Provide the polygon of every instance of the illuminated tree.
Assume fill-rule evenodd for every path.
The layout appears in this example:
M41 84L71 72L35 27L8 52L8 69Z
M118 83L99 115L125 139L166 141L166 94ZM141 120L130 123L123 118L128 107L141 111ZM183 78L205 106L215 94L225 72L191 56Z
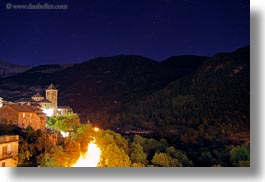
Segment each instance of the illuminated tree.
M130 154L130 158L133 163L141 164L143 165L148 163L147 159L146 161L147 156L143 149L143 147L138 143L133 142L131 145L131 148L132 152Z
M78 141L80 144L80 149L82 153L85 153L87 150L88 145L91 140L91 136L94 132L94 131L91 125L86 124L82 124L81 126L77 128L76 132L74 133L72 138L76 141Z
M145 138L139 135L134 135L133 141L136 143L138 143L142 145L145 143Z
M103 130L100 132L95 132L97 133L96 138L97 143L101 149L101 147L105 148L104 147L114 143L116 145L128 154L128 141L123 137L119 134L111 130Z
M115 143L112 143L103 148L101 148L102 153L101 154L101 160L99 166L102 167L129 167L131 163L129 156L128 156L124 150L118 147Z
M111 130L105 130L106 131L102 132L103 135L101 136L107 140L104 140L110 143L115 143L118 147L122 149L128 154L128 141L118 133L115 132Z
M73 164L79 159L80 153L80 148L79 144L75 141L69 140L71 139L66 139L66 140L63 146L65 155L66 166L70 167Z
M46 124L48 128L55 129L55 127L54 126L58 118L58 116L50 116L52 117L48 117Z
M77 129L80 125L80 120L78 115L74 113L67 113L66 115L58 116L52 116L48 119L47 126L50 128L65 132L68 132Z
M44 157L42 158L40 166L41 165L43 167L65 167L66 165L65 154L62 147L61 146L57 146L53 148L52 151L45 153Z
M125 138L123 138L120 134L113 132L115 131L108 130L104 131L104 130L99 131L101 132L96 132L97 134L95 138L96 142L101 150L101 160L99 166L104 167L129 167L131 164L131 162L126 150L128 150L128 143Z
M182 165L178 160L173 158L169 156L165 153L155 153L151 162L156 166L161 167L182 167Z

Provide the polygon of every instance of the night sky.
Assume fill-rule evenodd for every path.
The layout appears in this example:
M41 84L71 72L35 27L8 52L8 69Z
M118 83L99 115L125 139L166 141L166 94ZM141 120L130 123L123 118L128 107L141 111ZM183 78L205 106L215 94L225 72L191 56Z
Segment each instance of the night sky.
M76 0L69 1L63 0L36 0L32 1L18 0L1 0L0 5L0 59L17 64L32 65L66 63L79 63L96 57L107 56L112 56L120 54L139 55L160 61L174 55L203 55L210 56L222 51L231 51L243 46L249 45L250 39L250 11L249 0L84 0L86 1ZM68 4L68 10L28 10L6 9L6 3L17 4L27 4L31 2L33 4L39 3L60 4Z

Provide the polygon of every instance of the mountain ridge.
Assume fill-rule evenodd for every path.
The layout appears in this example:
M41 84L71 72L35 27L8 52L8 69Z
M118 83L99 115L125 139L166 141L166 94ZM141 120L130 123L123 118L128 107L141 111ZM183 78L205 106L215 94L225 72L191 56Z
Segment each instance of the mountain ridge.
M4 78L15 75L19 73L21 73L31 68L30 66L19 65L17 64L10 63L6 61L0 60L0 79L3 78Z
M123 118L120 114L130 109L132 105L137 106L141 101L149 103L144 108L149 109L148 113L156 110L155 108L168 108L172 107L163 101L175 103L176 108L179 102L190 103L194 102L194 106L198 107L202 107L200 103L207 100L206 96L199 102L200 98L198 94L209 94L212 100L208 104L214 106L212 102L216 99L220 101L217 90L219 89L223 92L235 92L236 86L232 90L226 87L226 83L237 84L241 87L247 90L246 85L241 83L249 76L247 71L249 67L249 45L247 47L230 52L217 54L211 57L195 56L176 56L170 57L162 62L158 62L142 56L133 56L121 55L110 57L100 57L77 64L52 72L37 72L33 70L24 72L14 76L0 80L0 95L5 99L15 100L24 97L29 97L37 92L43 92L43 88L51 83L55 84L59 91L59 104L72 106L74 110L79 113L82 122L89 120L104 128L110 128L115 129L121 125L127 126L132 125L143 127L141 123ZM175 120L189 126L184 120L183 115L177 120L173 114L168 121L169 126ZM165 105L150 106L152 100L157 100ZM147 124L144 125L153 129L159 126L159 122L154 120L152 127ZM238 97L234 97L240 100L240 96L247 98L247 91L243 90ZM204 90L211 85L217 88L214 90ZM153 116L140 116L147 121ZM222 85L214 84L213 80L222 83ZM246 110L244 107L238 107L242 110ZM125 124L121 124L122 117ZM131 115L136 111L142 113L134 109ZM164 110L164 114L170 111ZM231 105L230 101L225 102ZM179 93L179 98L175 93ZM158 95L153 98L153 94ZM135 119L139 117L135 114ZM214 95L209 91L213 91ZM139 108L143 108L140 104ZM220 106L220 108L228 106ZM162 118L160 125L164 119ZM126 117L131 119L131 116ZM176 112L172 110L171 113ZM140 121L143 119L136 119ZM193 109L197 112L196 108ZM173 99L172 101L167 99Z
M25 72L0 80L0 95L8 100L16 100L25 96L29 97L36 92L40 92L43 88L53 82L59 89L59 101L65 105L71 105L78 113L81 108L87 108L85 101L91 104L89 108L90 112L91 112L102 107L110 107L115 102L118 106L121 102L126 102L151 93L158 89L162 88L170 82L190 72L194 68L193 64L188 71L179 69L173 66L169 66L164 63L158 62L142 56L118 55L119 56L97 58L67 67L63 69L58 65L44 65L35 67ZM53 73L44 71L46 67L50 69L51 67L55 68ZM102 104L97 102L102 102Z

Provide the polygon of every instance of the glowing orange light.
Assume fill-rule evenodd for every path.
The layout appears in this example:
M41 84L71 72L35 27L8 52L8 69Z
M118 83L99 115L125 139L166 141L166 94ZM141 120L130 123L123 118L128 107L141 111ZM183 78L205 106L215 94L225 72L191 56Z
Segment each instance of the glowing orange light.
M97 132L99 131L99 128L98 127L94 127L94 131Z
M87 152L86 153L84 156L80 156L80 157L77 162L71 167L97 167L98 164L100 160L101 151L95 142L94 141L89 143Z

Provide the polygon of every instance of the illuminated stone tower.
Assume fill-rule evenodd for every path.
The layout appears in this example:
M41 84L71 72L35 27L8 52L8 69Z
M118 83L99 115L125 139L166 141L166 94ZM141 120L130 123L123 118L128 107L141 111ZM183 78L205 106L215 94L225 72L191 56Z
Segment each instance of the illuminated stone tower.
M3 98L0 97L0 109L3 105Z
M55 116L57 112L58 100L58 91L54 85L52 84L50 84L48 88L46 90L46 99L50 101L51 103L51 107L54 111Z

